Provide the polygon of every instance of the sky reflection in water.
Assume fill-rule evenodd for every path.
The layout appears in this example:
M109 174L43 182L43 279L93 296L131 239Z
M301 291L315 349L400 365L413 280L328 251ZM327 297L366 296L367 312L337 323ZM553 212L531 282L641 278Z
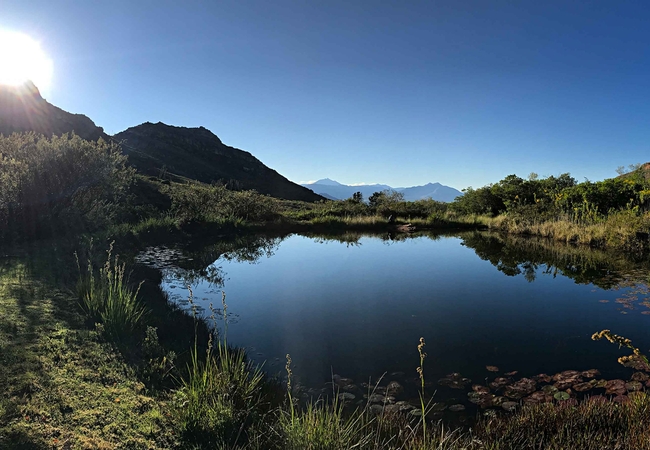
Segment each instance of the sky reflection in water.
M429 379L436 380L451 372L459 372L480 383L488 374L485 365L496 365L503 371L517 370L521 376L531 376L541 372L551 373L568 369L600 369L605 377L629 376L631 371L616 364L616 358L625 352L603 342L593 342L589 336L605 327L631 338L643 349L647 348L646 332L650 317L641 314L643 307L620 314L621 305L615 302L622 291L605 290L592 284L579 284L561 273L569 273L580 281L596 277L602 287L613 284L609 278L601 279L608 267L577 268L570 258L544 263L544 258L528 263L535 257L477 233L433 239L425 236L399 241L388 241L373 237L363 237L354 245L295 235L279 240L252 263L220 257L212 267L219 268L221 286L194 281L195 298L207 309L209 301L220 307L220 288L227 292L228 312L238 315L228 330L229 343L248 348L252 359L265 363L266 370L272 373L283 371L285 353L292 354L295 375L305 384L319 387L335 373L361 381L399 370L415 377L418 362L417 343L422 335L426 340L428 357L425 368ZM182 281L168 275L163 287L178 298L187 296Z

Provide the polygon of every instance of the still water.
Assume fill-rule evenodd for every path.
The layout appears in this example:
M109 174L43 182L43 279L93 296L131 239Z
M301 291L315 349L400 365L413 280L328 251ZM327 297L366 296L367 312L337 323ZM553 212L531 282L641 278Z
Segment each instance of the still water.
M425 373L433 381L455 371L481 384L489 374L485 366L498 366L502 372L518 370L520 376L598 368L605 378L628 378L633 371L616 363L617 357L629 353L609 343L591 341L592 333L606 328L630 338L645 351L650 345L648 308L643 305L648 264L616 255L569 247L554 247L549 242L518 240L475 232L450 236L413 236L395 241L386 236L361 236L332 239L291 235L280 238L257 237L248 242L175 249L165 265L163 287L170 295L170 299L187 307L187 284L193 285L194 301L205 309L200 313L210 316L209 303L221 309L221 290L227 294L229 343L247 348L252 359L265 365L266 372L282 373L287 352L292 356L294 375L306 386L322 386L336 374L359 381L377 380L383 373L404 372L404 378L418 378L415 369L419 362L417 347L420 336L426 339ZM152 260L151 254L167 250L156 249L140 256L142 261Z

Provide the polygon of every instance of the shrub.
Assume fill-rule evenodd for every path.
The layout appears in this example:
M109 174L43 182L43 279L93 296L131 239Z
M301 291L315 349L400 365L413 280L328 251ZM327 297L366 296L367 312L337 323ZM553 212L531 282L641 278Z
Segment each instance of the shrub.
M126 167L126 158L117 145L101 140L97 142L86 141L73 134L49 138L32 133L0 136L0 237L6 237L9 233L29 237L45 236L70 230L96 230L113 221L123 208L122 203L134 178L134 169Z

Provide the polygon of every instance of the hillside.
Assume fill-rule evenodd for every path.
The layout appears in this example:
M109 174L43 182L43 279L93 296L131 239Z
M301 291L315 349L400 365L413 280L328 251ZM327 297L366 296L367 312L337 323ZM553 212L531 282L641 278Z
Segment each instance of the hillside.
M129 162L141 173L153 176L159 176L165 172L206 183L220 182L233 189L253 189L261 193L284 199L308 201L323 200L321 196L288 180L277 172L269 168L248 152L225 145L217 136L203 127L195 128L176 127L160 123L155 124L147 122L119 133L113 137L121 143L123 151L129 156Z
M97 140L101 137L108 138L101 127L96 126L92 120L81 114L73 114L65 111L49 103L43 99L37 87L31 81L19 86L0 85L0 134L8 135L14 132L32 131L49 136L73 132L86 140Z
M405 201L414 201L429 198L443 202L451 202L458 196L464 195L461 192L448 186L443 185L439 183L429 183L423 186L416 186L404 188L394 188L390 186L382 184L362 185L344 185L328 178L326 178L311 183L301 184L305 187L320 195L334 199L345 199L349 198L356 192L361 192L365 200L374 193L379 191L390 190L403 193Z

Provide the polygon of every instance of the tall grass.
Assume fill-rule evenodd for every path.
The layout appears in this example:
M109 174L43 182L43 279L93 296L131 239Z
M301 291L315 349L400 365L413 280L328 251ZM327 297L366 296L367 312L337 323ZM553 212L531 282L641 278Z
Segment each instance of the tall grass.
M201 356L196 335L186 376L181 379L180 389L176 393L176 413L181 429L187 441L203 445L227 444L232 445L245 440L250 426L259 421L259 415L263 413L265 381L261 368L248 361L244 350L229 348L227 344L227 307L224 294L222 298L223 306L223 315L226 326L223 335L220 339L215 328L210 335L205 356ZM196 321L196 309L190 288L190 303Z
M114 242L112 242L107 251L107 259L103 266L97 271L95 270L90 256L88 256L85 272L81 270L81 265L77 252L75 254L79 275L79 280L77 284L77 292L81 302L82 309L93 320L102 323L104 330L108 336L115 340L119 340L131 335L140 324L147 311L145 307L138 298L141 283L135 290L129 286L125 263L120 263L118 255L112 256Z

